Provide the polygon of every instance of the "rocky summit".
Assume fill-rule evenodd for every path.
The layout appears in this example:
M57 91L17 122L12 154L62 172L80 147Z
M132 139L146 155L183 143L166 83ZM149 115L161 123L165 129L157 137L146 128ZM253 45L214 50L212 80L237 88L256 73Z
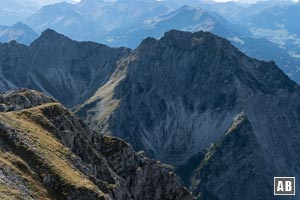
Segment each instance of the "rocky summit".
M55 100L35 91L22 89L1 94L0 99L1 106L0 121L0 199L48 199L91 200L95 199L108 200L142 200L193 200L193 195L180 185L179 179L168 166L148 158L141 152L135 152L129 144L122 140L111 136L100 135L93 131L81 120Z
M77 114L83 117L93 129L99 132L108 133L123 138L134 146L138 150L145 150L147 154L155 158L175 165L182 169L189 169L188 173L179 173L191 184L193 191L202 199L273 199L273 176L299 176L300 159L299 155L300 127L300 87L292 81L272 62L263 62L246 56L224 39L207 32L192 33L172 30L168 32L160 39L147 38L125 59L118 63L117 69L108 82L103 86L88 100L77 108ZM186 167L185 163L193 163L193 166ZM191 160L196 158L196 163Z

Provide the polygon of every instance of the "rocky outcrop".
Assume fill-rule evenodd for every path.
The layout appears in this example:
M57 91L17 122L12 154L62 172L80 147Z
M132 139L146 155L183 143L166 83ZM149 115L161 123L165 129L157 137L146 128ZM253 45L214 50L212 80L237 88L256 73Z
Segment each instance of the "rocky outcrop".
M42 33L42 35L29 46L19 44L14 41L8 43L0 44L0 91L5 91L18 88L28 88L37 90L49 95L57 99L66 106L70 107L82 102L95 93L95 91L107 81L115 70L117 61L129 54L130 50L125 48L110 48L104 45L91 42L76 42L49 29Z
M51 98L34 91L20 90L1 95L2 103L11 108L9 112L0 112L0 197L6 199L86 199L121 200L132 199L183 200L193 200L193 195L180 185L178 177L166 166L156 161L147 158L141 153L136 153L129 144L117 138L109 136L102 136L90 130L84 122ZM22 107L19 103L25 102L26 107ZM18 100L26 97L26 101Z
M220 140L210 147L201 163L195 171L191 179L193 190L197 195L199 199L244 199L249 200L254 199L259 200L270 199L273 191L273 185L272 181L276 170L274 166L268 166L267 162L263 155L264 154L263 149L259 144L255 135L253 128L244 113L240 113L234 121L232 125ZM233 175L239 178L239 181L235 181Z
M54 99L43 94L35 91L30 91L27 89L19 89L0 94L0 112L16 111L19 110L30 108L41 105L47 103L55 102L55 100Z

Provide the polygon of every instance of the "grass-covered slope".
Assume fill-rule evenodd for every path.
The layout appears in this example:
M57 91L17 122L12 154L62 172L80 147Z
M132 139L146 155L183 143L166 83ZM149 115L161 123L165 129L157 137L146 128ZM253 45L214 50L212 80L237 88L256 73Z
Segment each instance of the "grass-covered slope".
M22 182L23 179L26 188L37 198L48 197L46 198L56 197L63 198L75 197L77 192L81 191L82 195L90 196L90 198L99 197L99 199L108 199L104 193L100 190L97 187L87 176L77 169L74 163L78 158L53 135L44 127L51 126L48 120L42 113L43 109L58 106L58 103L50 103L23 111L3 113L0 115L1 125L1 137L8 149L0 154L3 161L3 166L8 166L12 171L18 174ZM18 187L19 181L10 180L15 184L16 190L23 190L21 186ZM47 188L49 192L45 193L41 192L35 193L39 191L48 191L44 189ZM36 192L32 191L31 188L36 188ZM7 159L10 163L5 163ZM4 185L8 185L7 181ZM17 192L16 197L19 197ZM13 167L9 167L9 164ZM26 181L28 179L31 181Z

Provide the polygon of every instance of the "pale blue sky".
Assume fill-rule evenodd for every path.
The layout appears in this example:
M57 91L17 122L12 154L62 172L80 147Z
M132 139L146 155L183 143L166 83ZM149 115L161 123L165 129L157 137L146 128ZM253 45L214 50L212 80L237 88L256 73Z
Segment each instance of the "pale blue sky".
M33 0L35 1L39 4L43 4L43 5L55 3L64 1L65 0ZM78 2L81 0L67 0L65 1L71 2Z
M64 1L62 0L33 0L37 2L36 3L44 5L54 3ZM214 0L219 2L234 1L239 2L252 3L258 1L256 0ZM65 1L72 2L80 2L80 0L67 0ZM294 0L293 1L297 2L300 0Z
M65 1L73 3L80 2L80 0L22 0L24 1L19 1L18 3L22 4L26 4L39 7L46 5L47 5L60 2ZM258 1L256 0L213 0L216 1L220 2L233 1L247 3L252 3ZM2 3L2 1L5 3L7 3L7 0L2 0L0 0L0 6ZM114 1L112 0L106 0L109 1ZM295 1L300 1L298 0L292 0ZM15 1L17 2L17 0L13 0ZM286 0L281 0L284 1ZM168 0L164 0L166 1ZM268 0L270 1L272 0Z

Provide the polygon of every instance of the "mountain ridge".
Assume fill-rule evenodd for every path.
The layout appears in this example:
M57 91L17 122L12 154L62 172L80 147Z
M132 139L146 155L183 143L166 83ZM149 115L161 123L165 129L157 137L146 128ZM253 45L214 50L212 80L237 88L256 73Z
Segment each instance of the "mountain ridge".
M1 63L2 77L0 81L2 91L24 87L39 90L54 97L60 101L65 105L70 107L76 104L92 95L96 89L106 81L114 70L117 61L128 54L131 50L126 48L111 48L105 45L98 44L93 42L78 42L70 39L49 29L42 33L42 35L29 46L21 45L13 42L9 43L5 43L0 45L2 57Z
M192 194L180 185L178 177L162 164L147 158L140 152L134 152L131 146L122 140L109 136L101 136L90 130L83 121L67 110L56 101L37 92L24 89L4 94L5 98L1 98L1 103L10 105L17 109L0 113L0 160L1 184L0 196L4 198L29 199L97 199L101 200L122 199L182 199L193 200ZM24 97L29 104L25 109L21 108ZM18 99L22 101L13 101Z

